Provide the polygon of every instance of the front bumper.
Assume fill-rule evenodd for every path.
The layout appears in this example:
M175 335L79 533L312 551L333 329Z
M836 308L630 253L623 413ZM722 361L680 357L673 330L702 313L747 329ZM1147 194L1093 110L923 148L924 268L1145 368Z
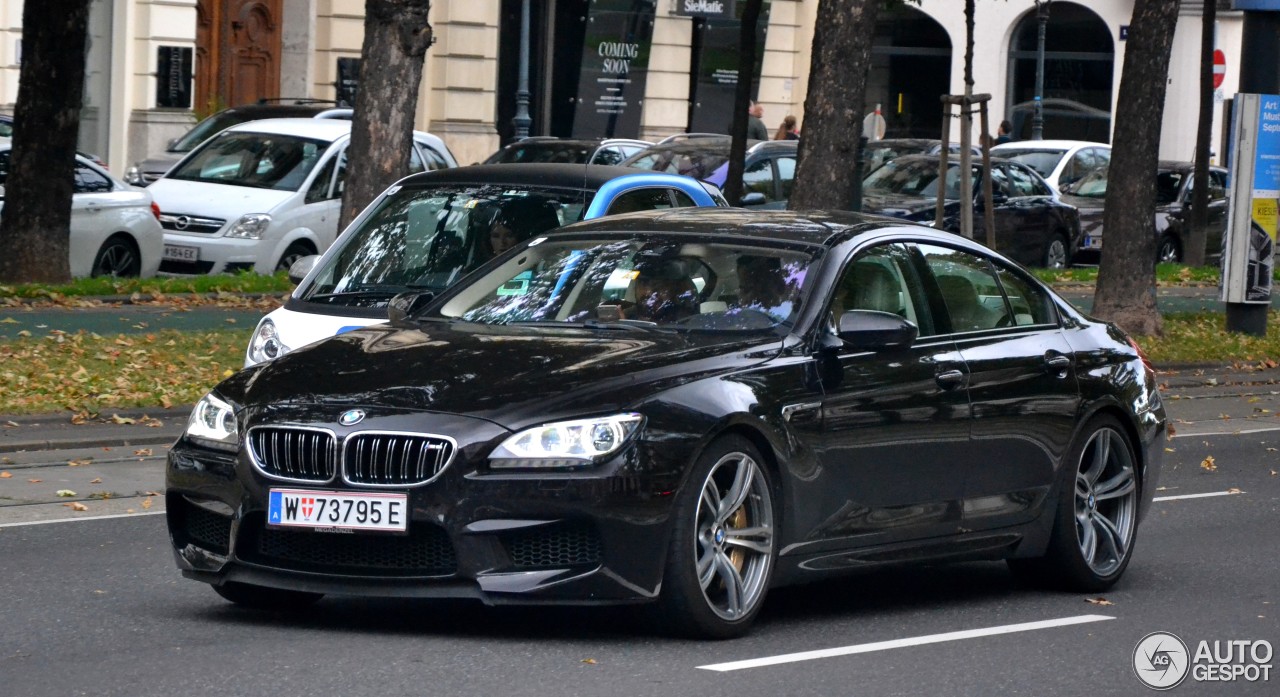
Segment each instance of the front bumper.
M275 260L281 255L276 241L265 237L261 239L244 239L205 235L190 235L165 231L164 242L166 246L194 248L198 251L198 258L193 261L180 261L169 258L163 259L160 270L165 273L184 274L218 274L246 270L251 270L257 273L268 274L273 273Z
M301 591L369 596L477 598L487 603L584 604L642 602L657 597L666 556L670 511L680 466L673 461L660 463L643 443L635 443L610 461L588 471L539 474L491 473L473 453L486 452L508 432L474 419L467 442L484 446L460 446L456 458L435 481L398 490L409 494L408 534L319 532L266 525L266 500L271 487L310 488L296 483L271 481L257 469L243 449L236 455L208 450L181 439L168 456L167 520L177 563L185 577L215 585L234 582ZM317 490L364 490L338 481L314 485Z

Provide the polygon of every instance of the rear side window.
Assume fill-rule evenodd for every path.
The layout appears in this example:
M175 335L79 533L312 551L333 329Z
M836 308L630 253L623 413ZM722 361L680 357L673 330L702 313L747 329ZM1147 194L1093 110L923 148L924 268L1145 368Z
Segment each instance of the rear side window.
M762 193L768 202L776 201L777 197L774 190L774 178L771 160L766 159L756 162L745 169L743 180L743 194L754 193Z
M673 203L673 190L664 188L645 188L626 192L618 196L610 205L606 214L611 215L640 211L667 209L677 206L690 206L694 204L682 192L675 192L688 203Z
M1009 322L1006 318L1008 311L1003 293L991 266L986 259L959 250L929 245L918 245L920 250L931 273L944 304L951 331L957 333L988 330Z
M1010 312L1008 324L1014 326L1057 324L1057 314L1048 296L1043 290L1012 271L998 264L993 264L998 279L1007 299Z
M83 163L77 162L75 168L74 193L98 193L111 191L113 186L110 180Z

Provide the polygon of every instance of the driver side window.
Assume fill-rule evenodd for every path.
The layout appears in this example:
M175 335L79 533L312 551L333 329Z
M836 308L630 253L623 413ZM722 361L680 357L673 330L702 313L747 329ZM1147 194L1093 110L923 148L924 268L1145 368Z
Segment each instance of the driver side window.
M844 270L840 281L836 284L829 310L829 320L833 326L838 326L840 315L851 310L868 310L894 314L909 320L919 328L919 336L928 336L935 333L921 284L907 253L901 245L892 244L873 248L856 256Z

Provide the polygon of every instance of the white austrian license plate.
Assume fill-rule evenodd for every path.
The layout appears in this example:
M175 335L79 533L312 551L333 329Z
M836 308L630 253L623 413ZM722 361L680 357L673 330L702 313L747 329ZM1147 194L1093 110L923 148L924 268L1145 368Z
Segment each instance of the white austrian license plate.
M199 248L191 246L170 245L166 244L163 251L163 258L169 260L194 262L199 260Z
M1097 237L1087 236L1084 239L1084 246L1086 249L1097 250L1101 249L1102 245L1102 239Z
M291 526L318 529L335 529L406 532L408 514L407 493L363 493L311 490L273 489L269 492L268 524L276 526Z

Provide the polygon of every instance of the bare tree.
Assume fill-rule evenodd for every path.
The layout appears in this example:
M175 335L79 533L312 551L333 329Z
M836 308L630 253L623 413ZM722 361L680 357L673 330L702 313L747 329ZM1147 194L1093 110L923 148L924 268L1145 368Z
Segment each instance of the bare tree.
M853 173L853 164L862 129L866 82L876 22L885 0L820 0L817 14L808 89L804 107L805 135L800 139L796 184L787 206L793 210L812 208L847 209L851 207L855 194L857 173Z
M410 146L426 51L433 42L433 32L428 20L429 0L366 0L364 29L358 93L356 97L340 224L343 229L362 209L391 184L409 173Z
M1162 325L1155 298L1155 252L1154 225L1156 186L1154 174L1157 168L1160 129L1151 125L1162 123L1170 55L1178 11L1178 3L1165 0L1135 0L1118 99L1104 218L1108 247L1101 260L1093 308L1094 314L1138 335L1160 335Z
M22 59L14 118L14 135L7 177L3 182L5 193L4 211L0 219L0 282L64 282L70 279L69 248L75 155L84 82L89 0L48 0L23 4Z
M725 198L736 206L742 195L747 129L747 109L749 105L757 50L757 24L763 0L747 0L743 10L740 28L739 47L738 78L735 90L734 113L731 123L731 146L724 191Z
M1206 0L1203 4L1202 19L1199 109L1199 117L1195 157L1194 185L1190 229L1183 255L1183 261L1190 266L1203 266L1205 262L1205 250L1208 222L1208 182L1210 141L1213 116L1213 76L1214 26L1216 22L1217 0Z

